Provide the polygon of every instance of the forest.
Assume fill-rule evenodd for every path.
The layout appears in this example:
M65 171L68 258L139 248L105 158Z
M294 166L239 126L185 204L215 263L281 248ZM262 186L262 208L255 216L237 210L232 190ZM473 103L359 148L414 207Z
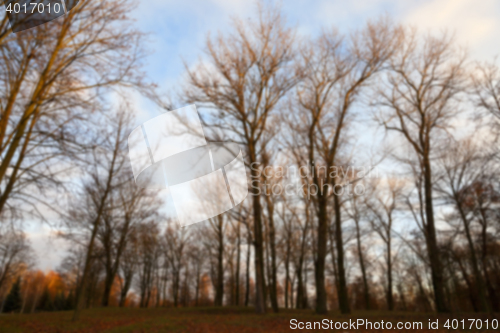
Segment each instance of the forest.
M144 73L143 66L148 61L147 34L137 28L130 16L137 3L132 0L88 0L51 23L14 34L4 12L0 24L0 313L26 313L72 310L75 321L85 309L107 307L251 307L256 313L277 312L287 309L312 309L315 313L369 311L500 313L500 69L496 60L476 61L449 31L424 32L384 15L365 22L362 29L341 33L333 26L325 26L319 36L306 36L289 23L279 6L260 2L255 5L255 19L236 18L230 31L208 34L197 63L186 63L182 80L177 83L175 92L167 93ZM212 219L186 227L178 226L161 191L141 188L134 182L126 139L137 124L137 108L130 96L132 90L155 105L157 114L195 103L208 141L233 141L243 149L250 194L241 205ZM40 270L26 230L27 223L49 224L54 235L68 244L63 261L51 271Z

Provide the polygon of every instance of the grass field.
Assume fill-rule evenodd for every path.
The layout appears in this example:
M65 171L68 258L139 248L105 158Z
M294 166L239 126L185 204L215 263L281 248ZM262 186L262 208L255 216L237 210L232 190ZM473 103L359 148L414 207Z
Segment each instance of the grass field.
M480 319L484 326L488 319L490 324L493 319L500 320L500 315L481 315L472 313L447 315L405 313L358 312L348 316L333 313L327 316L316 315L310 310L283 310L278 314L255 315L250 308L154 308L146 309L128 308L86 309L82 314L79 321L75 323L71 322L72 312L55 312L19 315L0 315L0 333L16 333L20 332L39 333L52 332L56 333L67 332L83 333L106 332L116 333L127 332L232 332L296 332L302 330L290 328L290 319L296 319L302 322L308 322L321 321L326 318L335 322L346 322L350 319L354 321L361 318L373 322L388 321L395 325L399 322L422 322L423 329L399 330L395 328L391 330L380 330L362 328L357 330L351 329L341 329L340 332L418 332L451 332L456 330L443 328L442 325L449 319L456 319L460 326L461 319L465 319L466 332L500 332L500 327L496 329L468 329L471 322L467 319ZM439 320L440 330L428 329L428 320L434 321ZM303 330L310 332L327 330Z

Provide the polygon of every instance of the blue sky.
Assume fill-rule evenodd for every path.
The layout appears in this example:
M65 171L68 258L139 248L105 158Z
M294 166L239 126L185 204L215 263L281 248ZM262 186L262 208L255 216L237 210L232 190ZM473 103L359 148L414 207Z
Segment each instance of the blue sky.
M384 14L389 14L395 21L416 26L422 33L431 32L438 33L445 29L455 33L458 43L468 48L471 58L478 60L492 60L500 51L498 32L500 32L500 1L496 0L398 0L282 0L282 7L290 25L296 27L300 36L304 37L317 35L322 29L335 27L341 32L348 32L364 25L367 19L375 19ZM190 67L195 64L201 55L207 34L228 31L231 25L231 17L254 18L256 3L251 0L140 0L137 8L133 14L139 29L151 33L146 46L152 52L145 64L145 69L150 79L158 84L162 92L171 93L182 79L184 71L183 58ZM65 243L50 235L55 232L45 225L36 225L29 232L32 244L40 260L39 269L55 269L64 253ZM158 113L151 104L138 97L135 104L139 110L139 124Z
M431 31L439 32L443 28L455 33L459 43L468 47L473 58L488 59L499 52L497 34L500 30L500 1L494 0L407 0L403 1L391 0L289 0L280 2L291 26L296 26L301 36L315 35L324 28L336 27L343 33L362 26L369 19L374 19L386 13L399 22L414 25L422 32ZM231 17L252 18L256 7L253 0L147 0L141 0L134 14L141 30L151 32L150 41L146 44L154 53L149 58L146 68L151 77L164 88L175 85L184 70L182 57L190 64L196 61L201 53L207 34L227 31L231 24Z
M280 1L264 0L265 3L280 4L290 26L296 27L299 37L304 38L317 35L324 29L336 28L343 33L347 33L364 25L366 21L387 14L396 22L414 26L422 33L438 33L446 30L455 34L458 44L467 48L472 59L479 60L492 60L500 51L497 34L500 30L500 0L402 0L284 0ZM255 0L138 0L138 5L133 14L139 29L150 34L145 45L150 52L144 67L150 79L159 85L159 91L165 95L174 96L185 71L183 60L191 67L203 56L203 50L207 36L231 30L232 18L255 19L256 5ZM158 114L158 108L136 94L134 100L138 116L137 125Z

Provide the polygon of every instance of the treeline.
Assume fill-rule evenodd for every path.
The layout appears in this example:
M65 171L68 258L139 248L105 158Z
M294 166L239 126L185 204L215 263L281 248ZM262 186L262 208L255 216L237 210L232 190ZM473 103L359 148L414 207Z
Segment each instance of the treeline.
M46 274L40 271L27 271L17 277L14 281L9 292L4 298L2 305L2 312L9 313L17 312L22 313L32 313L38 311L62 311L74 309L74 292L70 292L59 274L51 271Z
M287 24L279 8L260 4L257 20L236 21L232 31L207 39L204 56L197 65L188 67L177 96L169 104L141 77L142 37L128 22L129 0L86 1L55 24L43 26L12 36L4 20L0 43L6 61L1 64L2 119L0 176L2 231L0 259L0 295L4 303L20 293L23 312L38 307L29 288L20 286L31 273L30 247L18 226L27 218L56 223L59 234L72 245L57 274L62 283L50 296L53 303L70 305L77 310L94 306L169 306L226 305L253 306L258 313L285 308L314 308L318 314L333 310L349 313L352 309L419 311L500 311L500 185L498 180L500 119L500 70L496 64L474 62L447 34L425 35L384 18L366 23L364 27L343 36L329 26L317 38L302 37ZM237 208L203 223L183 228L176 225L175 216L165 213L163 193L136 187L128 159L127 138L134 126L134 112L123 89L133 88L167 109L195 102L203 119L208 141L236 141L244 151L249 181L249 198ZM108 100L111 94L122 96L119 108ZM33 283L43 291L48 282Z

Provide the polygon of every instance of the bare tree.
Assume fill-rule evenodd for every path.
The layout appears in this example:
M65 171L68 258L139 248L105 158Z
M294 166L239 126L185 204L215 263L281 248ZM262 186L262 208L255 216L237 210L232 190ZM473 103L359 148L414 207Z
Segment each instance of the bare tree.
M402 182L392 177L388 182L386 191L382 190L380 184L374 185L373 192L366 198L365 203L369 211L369 220L373 229L381 238L385 245L385 258L387 282L386 292L387 306L389 311L394 310L393 279L393 230L395 213L401 200L402 188Z
M120 272L118 273L120 276L120 291L119 306L121 307L125 306L127 295L132 285L133 280L135 272L137 271L137 267L139 259L138 238L136 234L130 234L124 249L123 258L120 262Z
M291 274L292 252L294 248L293 244L294 240L293 236L295 227L299 218L296 212L296 208L291 205L286 195L280 195L280 209L278 209L278 215L282 222L282 230L283 246L281 255L284 262L285 270L284 293L284 307L286 308L293 307L293 293L292 291L293 287L291 279Z
M212 258L215 259L215 263L211 265L212 269L211 273L212 279L214 285L215 293L214 306L223 306L224 286L224 243L226 231L227 223L225 223L225 215L220 215L210 220L210 226L212 230L212 241L216 244L212 247L210 243L208 243L207 250L211 252L213 247L215 250L215 255L212 255Z
M129 239L129 235L138 224L150 222L158 215L159 203L154 197L154 193L148 193L145 189L137 187L135 183L129 178L131 174L131 170L124 170L123 181L121 185L114 189L111 200L111 207L106 212L102 225L97 236L101 243L104 251L104 264L106 275L104 283L104 290L102 302L102 306L108 306L111 289L116 275L118 271L123 252L126 247L126 243Z
M296 77L291 65L294 55L294 40L293 31L285 26L284 20L278 9L259 6L258 23L235 21L235 34L207 40L207 54L210 67L201 66L192 70L188 69L189 84L185 92L186 100L214 110L214 115L208 125L231 134L236 142L242 144L251 167L254 235L256 290L256 301L255 308L257 313L265 313L264 254L262 228L262 208L260 200L260 176L256 167L259 162L260 146L268 128L267 121L279 102L296 82Z
M279 189L283 179L281 175L273 171L268 173L268 171L273 169L271 165L271 155L268 147L263 147L262 156L262 162L265 172L262 173L263 192L264 200L266 204L267 212L265 216L267 241L270 249L270 254L269 285L268 286L273 312L277 313L279 310L278 304L277 285L278 284L277 277L277 258L276 249L277 227L275 224L275 208L277 203L281 198L273 193L273 188L277 185ZM276 122L279 118L275 118Z
M367 273L367 267L368 263L366 262L365 253L365 248L362 244L362 238L367 233L362 231L363 227L362 222L363 217L367 214L365 210L364 212L362 203L359 203L360 199L358 195L354 195L350 198L350 202L348 208L347 213L354 222L355 225L356 249L357 254L361 272L363 284L363 293L365 305L366 310L370 310L370 293L368 280Z
M138 279L140 295L140 307L146 308L149 306L152 294L155 275L158 265L160 253L160 244L158 236L159 232L158 226L153 222L146 224L141 224L138 228L138 246L139 253L138 272Z
M26 239L26 235L19 231L13 229L10 227L4 227L0 231L0 293L3 291L4 287L14 276L18 275L23 266L26 267L32 259L32 250L28 240Z
M184 257L186 256L186 246L189 240L189 234L186 228L182 228L172 223L167 228L165 232L166 246L166 254L172 275L172 293L175 307L177 307L179 303L180 280L181 276L181 271L185 263Z
M79 312L83 303L83 291L86 287L98 231L104 218L109 218L111 205L110 200L114 190L123 181L119 177L129 159L125 155L127 144L127 139L131 128L130 124L131 120L130 113L122 112L111 118L104 117L104 127L98 132L99 136L94 147L88 154L85 163L87 174L82 181L84 186L80 194L80 202L73 204L65 218L70 228L76 226L86 231L84 235L85 248L87 252L80 283L76 295L76 304L74 320L78 319Z
M436 307L439 312L445 312L448 308L445 301L445 291L443 269L440 258L434 217L432 161L442 141L440 135L452 126L450 120L457 115L458 110L456 102L464 87L466 77L464 70L464 58L454 47L450 38L445 36L438 38L427 35L420 44L415 30L406 30L404 42L390 62L390 71L385 82L378 91L379 100L382 111L378 119L387 131L393 131L399 134L409 145L417 160L416 173L422 180L425 217L423 221L424 231L432 274L432 278Z
M442 173L437 191L442 194L445 200L453 205L458 214L458 218L462 223L471 257L471 261L474 277L476 283L480 306L481 311L489 312L490 308L487 299L487 294L484 279L479 266L479 260L473 238L472 224L474 217L474 206L470 204L470 192L473 187L481 181L491 159L479 153L477 147L469 140L447 144L448 148L440 160L440 165L442 169Z
M203 247L202 247L197 244L192 244L189 248L188 252L189 254L190 261L193 266L195 274L195 306L199 306L199 300L201 284L202 274L205 266L206 260L206 254Z
M246 254L245 277L245 297L244 306L248 306L250 302L250 266L251 248L251 244L253 244L253 237L251 225L251 219L244 219L243 221L246 226L246 240L247 240L246 244L247 250Z
M4 14L0 28L0 44L2 61L0 61L0 157L0 213L3 218L17 216L28 208L43 218L35 206L40 203L51 204L42 192L54 185L62 185L60 176L66 175L75 153L79 152L82 145L91 144L85 134L88 122L96 110L104 110L102 97L107 88L120 85L141 86L141 76L137 69L138 62L142 55L140 46L141 34L128 25L127 13L134 7L129 0L106 0L102 1L83 1L65 16L48 24L15 34L11 33ZM54 166L56 161L60 162L59 167Z
M324 34L312 45L302 53L302 67L306 77L297 90L296 99L298 114L294 132L300 134L302 142L294 144L303 151L298 155L303 156L303 165L311 165L310 181L314 186L316 193L312 198L317 208L317 253L315 257L316 302L316 313L327 313L327 302L325 284L325 264L327 251L329 215L328 208L328 201L332 192L336 193L336 186L342 186L342 179L335 175L334 169L342 166L341 152L347 145L349 125L353 118L353 107L363 87L367 85L371 77L381 70L396 48L398 40L398 28L393 27L389 22L383 20L375 23L369 23L365 29L353 35L350 40L346 40L334 32ZM338 195L333 195L335 229L335 240L337 256L338 290L339 305L342 313L350 313L344 262L344 247L342 232L341 200Z

